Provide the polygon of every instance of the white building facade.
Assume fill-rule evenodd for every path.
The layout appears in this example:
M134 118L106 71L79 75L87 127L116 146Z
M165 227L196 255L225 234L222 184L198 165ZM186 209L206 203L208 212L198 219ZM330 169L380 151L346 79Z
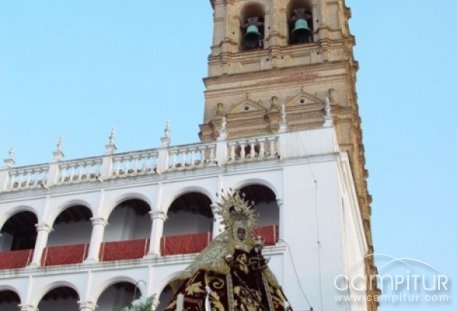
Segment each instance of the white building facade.
M0 311L67 310L118 310L140 296L157 295L158 311L163 309L172 292L168 284L221 230L221 222L214 210L221 189L240 189L253 204L259 215L259 234L265 238L264 254L295 310L376 310L376 304L365 301L339 301L337 297L354 294L354 287L347 284L351 277L361 276L363 285L372 284L362 277L373 274L373 266L366 256L372 253L369 224L369 212L359 122L354 101L353 57L340 52L353 45L347 28L348 10L342 0L302 1L261 0L257 1L213 1L215 33L209 63L204 120L200 143L178 146L170 146L170 130L166 128L159 148L117 154L113 134L110 138L103 156L64 161L60 143L51 163L15 168L13 154L6 159L0 175ZM308 22L304 33L294 31L303 25L294 22L302 17ZM255 24L257 28L253 42L247 27ZM363 298L369 297L369 290L361 289Z
M54 162L43 165L17 168L5 166L1 171L0 218L2 229L2 251L0 255L0 293L2 310L31 310L86 310L112 310L116 304L124 305L127 301L118 292L131 299L134 293L148 296L155 294L159 297L171 279L189 263L195 255L191 245L198 244L196 250L201 250L209 239L220 232L220 221L212 209L221 189L243 189L256 204L267 245L265 255L270 258L270 266L282 284L293 306L298 310L307 310L311 305L316 310L343 310L347 306L336 303L334 280L339 274L351 273L351 264L361 260L367 251L347 155L339 150L333 126L233 141L220 140L213 143L160 148L123 154L107 154L101 157ZM22 249L19 241L23 232L33 231L37 231L34 248ZM164 247L167 237L186 244L169 249ZM13 230L10 223L32 226L22 230ZM244 151L236 154L237 147Z

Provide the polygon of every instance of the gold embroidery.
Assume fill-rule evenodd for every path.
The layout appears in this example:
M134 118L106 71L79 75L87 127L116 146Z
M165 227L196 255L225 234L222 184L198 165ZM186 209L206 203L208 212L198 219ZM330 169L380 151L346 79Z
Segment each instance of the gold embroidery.
M223 217L226 230L216 237L195 259L173 282L172 287L185 294L185 311L198 311L204 309L204 304L209 303L213 311L287 311L291 310L274 275L268 267L268 262L262 255L263 240L254 238L253 231L256 221L254 212L239 193L232 191L222 197L219 214ZM167 311L174 311L175 301L167 307Z
M225 311L225 309L223 305L220 301L220 297L215 291L211 292L210 297L211 307L213 311Z
M205 291L202 288L202 284L201 282L197 282L192 284L191 284L187 286L185 290L186 292L186 294L191 295L202 293Z

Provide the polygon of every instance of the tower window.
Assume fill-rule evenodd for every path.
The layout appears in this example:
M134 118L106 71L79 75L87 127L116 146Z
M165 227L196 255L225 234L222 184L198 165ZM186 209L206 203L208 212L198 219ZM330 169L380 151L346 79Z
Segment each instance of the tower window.
M255 50L263 48L264 34L264 12L263 7L257 4L252 4L246 6L243 10L242 14L241 37L241 46L243 51Z
M289 44L300 44L309 43L313 42L313 25L312 12L309 5L308 5L307 1L301 1L297 0L291 2L289 6L288 13Z

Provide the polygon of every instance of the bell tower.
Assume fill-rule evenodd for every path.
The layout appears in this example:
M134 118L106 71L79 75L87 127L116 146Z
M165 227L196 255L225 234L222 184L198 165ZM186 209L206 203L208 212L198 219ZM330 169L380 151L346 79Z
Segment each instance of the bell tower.
M326 116L326 106L330 108L340 149L348 153L369 251L366 255L366 275L375 275L376 268L372 259L373 247L370 220L371 212L370 208L371 198L367 189L364 149L362 139L361 121L359 116L355 83L358 64L353 55L354 37L350 32L348 23L351 13L344 0L211 0L214 26L211 53L208 59L208 76L204 80L206 86L204 120L200 127L200 139L205 142L218 139L222 127L228 140L291 131L296 131L322 127ZM377 305L373 303L368 306L368 310L375 310Z

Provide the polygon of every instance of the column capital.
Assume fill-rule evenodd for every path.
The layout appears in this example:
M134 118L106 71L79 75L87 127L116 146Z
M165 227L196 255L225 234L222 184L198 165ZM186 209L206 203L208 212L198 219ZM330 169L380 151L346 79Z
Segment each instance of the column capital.
M37 307L36 307L32 305L26 305L20 304L19 306L21 311L36 311L38 310Z
M150 211L149 213L152 220L159 219L165 221L167 220L167 215L164 211L160 211L152 210L154 211Z
M284 200L281 198L276 198L277 203L279 208L281 208L284 204Z
M49 233L53 230L52 225L50 225L46 223L40 223L35 225L37 229L37 232L42 231L47 232L45 233Z
M82 311L94 311L97 307L97 305L95 301L90 300L88 301L83 301L85 302L78 301L79 305L79 309Z
M107 225L108 225L108 223L106 219L102 217L94 217L90 218L91 221L93 226L100 225L104 227Z

